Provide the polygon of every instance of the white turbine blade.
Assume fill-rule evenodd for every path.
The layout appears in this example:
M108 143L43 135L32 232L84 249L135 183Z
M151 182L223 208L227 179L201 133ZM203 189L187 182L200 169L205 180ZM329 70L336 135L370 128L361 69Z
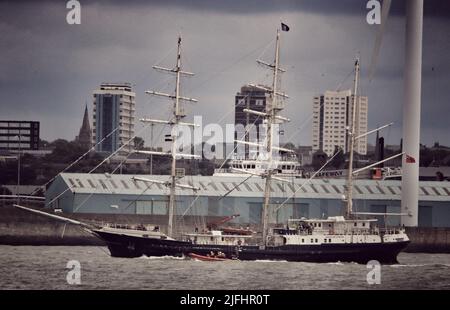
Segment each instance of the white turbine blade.
M374 75L376 70L376 66L378 61L378 58L382 43L382 41L386 25L388 18L391 5L391 0L384 0L382 5L381 18L381 23L380 25L377 33L373 51L372 54L371 62L369 72L369 81L372 81Z

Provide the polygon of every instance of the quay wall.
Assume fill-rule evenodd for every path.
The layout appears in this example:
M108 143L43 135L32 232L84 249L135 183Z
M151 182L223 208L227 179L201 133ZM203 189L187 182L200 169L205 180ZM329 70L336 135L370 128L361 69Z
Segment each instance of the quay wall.
M15 245L104 245L104 242L87 231L76 225L64 223L56 220L15 208L10 204L0 204L0 244ZM415 227L413 228L407 228L407 233L411 241L410 245L406 248L405 252L415 253L419 252L424 253L450 253L450 228L426 227ZM158 225L163 232L166 228L166 217L154 215L112 214L81 214L64 214L64 216L74 219L91 223L117 223L133 225L141 224L146 225ZM194 217L186 217L181 224L185 227L191 227L200 226L199 219ZM204 220L206 222L215 221L222 217L209 217ZM249 227L254 230L257 227Z

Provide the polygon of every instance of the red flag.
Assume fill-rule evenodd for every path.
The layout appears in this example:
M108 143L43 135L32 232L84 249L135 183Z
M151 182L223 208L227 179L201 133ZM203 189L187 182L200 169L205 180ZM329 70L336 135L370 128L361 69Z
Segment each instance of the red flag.
M406 154L406 163L416 163L416 161L413 157Z

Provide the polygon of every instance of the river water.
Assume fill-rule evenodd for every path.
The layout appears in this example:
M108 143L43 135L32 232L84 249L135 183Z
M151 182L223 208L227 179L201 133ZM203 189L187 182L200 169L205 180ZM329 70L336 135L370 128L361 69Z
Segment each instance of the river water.
M0 247L0 289L153 289L157 290L168 289L222 289L227 290L260 289L410 289L450 289L450 254L432 254L400 253L399 258L400 265L381 266L380 277L380 284L368 285L367 275L371 270L367 266L350 263L337 263L323 264L265 261L245 261L205 262L180 258L162 257L144 257L131 259L110 257L107 248L101 247L55 246L1 246ZM67 268L67 263L73 259L80 263L80 284L68 284L66 277L71 270Z

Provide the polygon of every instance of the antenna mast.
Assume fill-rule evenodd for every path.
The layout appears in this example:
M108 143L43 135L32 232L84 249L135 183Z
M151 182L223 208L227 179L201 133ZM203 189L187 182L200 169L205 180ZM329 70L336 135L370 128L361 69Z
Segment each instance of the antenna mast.
M354 145L357 138L356 135L356 123L357 101L357 93L359 78L360 67L359 60L358 56L355 62L355 70L354 87L352 107L352 120L351 127L348 132L350 146L349 144L349 163L347 185L347 196L346 194L347 205L346 216L350 217L352 213L353 175L354 148Z

